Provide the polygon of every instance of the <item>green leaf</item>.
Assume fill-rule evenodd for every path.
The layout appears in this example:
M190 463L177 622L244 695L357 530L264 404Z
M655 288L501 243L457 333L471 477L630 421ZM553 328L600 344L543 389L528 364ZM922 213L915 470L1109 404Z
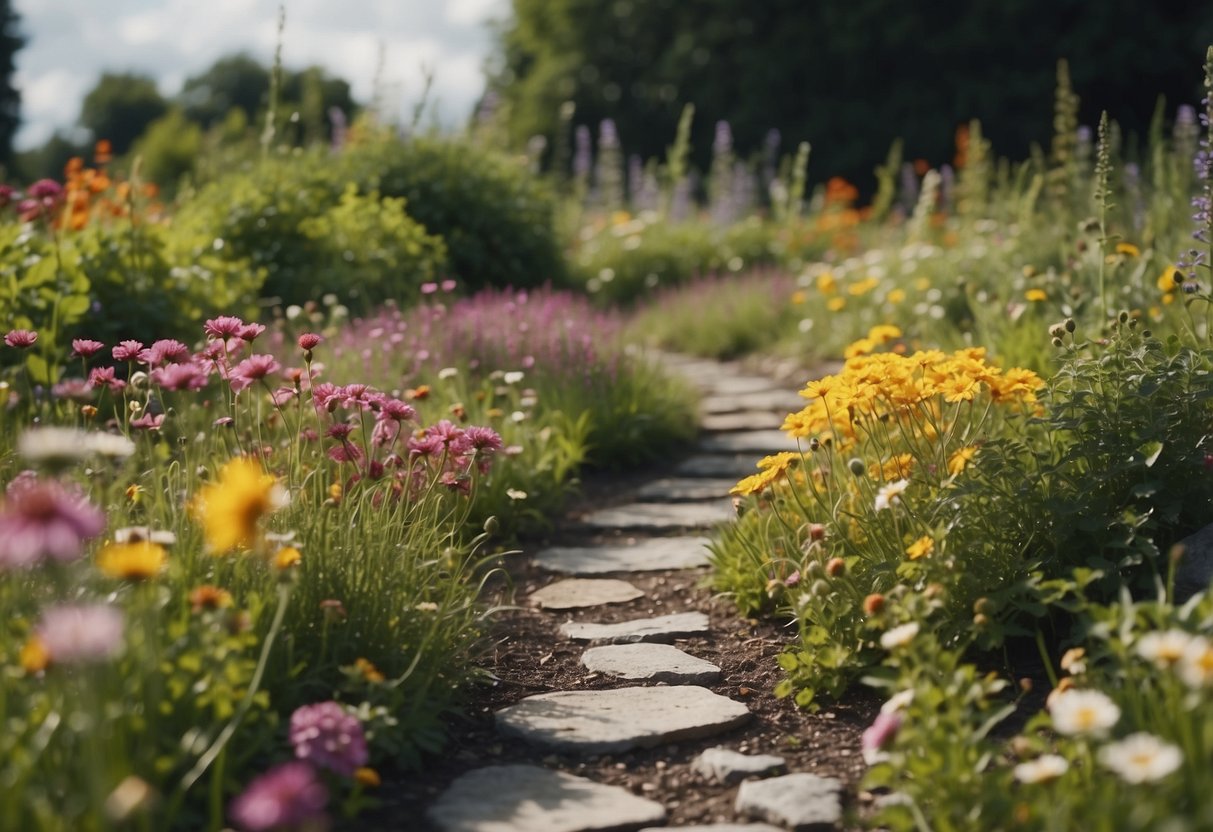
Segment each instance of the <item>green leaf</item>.
M1138 448L1138 453L1143 454L1145 467L1152 467L1157 460L1165 445L1160 441L1154 440L1145 443Z

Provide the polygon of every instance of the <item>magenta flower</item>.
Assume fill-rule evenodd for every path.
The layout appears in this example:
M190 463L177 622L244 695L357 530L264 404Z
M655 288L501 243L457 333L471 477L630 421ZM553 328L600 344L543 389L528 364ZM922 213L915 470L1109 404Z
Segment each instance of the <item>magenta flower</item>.
M105 529L106 515L80 495L71 493L55 481L33 483L10 491L0 511L0 569L30 566L46 558L62 562L74 560L82 555L84 541L98 535Z
M37 340L38 336L36 332L30 330L18 329L9 332L5 335L4 340L5 344L14 348L24 349L32 347Z
M112 353L114 360L122 362L137 360L144 347L144 343L134 340L124 340L112 349Z
M88 339L72 339L72 351L73 355L81 358L89 358L104 349L104 344L99 341Z
M205 368L191 361L187 363L172 364L152 370L150 377L155 384L164 389L172 391L189 391L198 390L206 386L209 380L209 374Z
M417 417L417 413L413 407L405 402L397 399L385 398L382 403L379 418L384 419L390 419L398 422L409 421L415 421Z
M231 371L230 382L234 391L239 392L254 383L281 369L281 366L272 355L255 354L237 364Z
M235 825L245 832L264 832L296 826L312 821L322 820L329 793L310 766L301 762L289 762L277 766L250 782L245 791L234 799L229 808L229 815Z
M27 190L27 196L32 199L44 201L48 200L53 201L59 198L63 192L63 186L59 183L50 179L42 179L33 183Z
M305 333L300 335L297 341L298 345L302 350L310 352L323 341L322 336L312 333Z
M360 720L346 711L340 704L334 701L327 701L301 707L295 710L290 719L289 739L294 748L296 757L348 777L352 776L357 768L365 765L369 759L365 735Z
M65 605L46 609L35 631L38 638L54 663L67 664L101 661L112 657L120 651L123 645L124 617L118 609L105 605Z
M222 316L205 321L204 331L209 339L225 339L239 337L245 326L244 322L239 318L232 316Z

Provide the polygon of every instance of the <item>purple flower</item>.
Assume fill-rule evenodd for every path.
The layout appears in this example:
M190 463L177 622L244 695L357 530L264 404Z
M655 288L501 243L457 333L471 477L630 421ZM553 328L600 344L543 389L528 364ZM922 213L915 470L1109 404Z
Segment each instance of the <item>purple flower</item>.
M65 664L99 661L113 657L121 650L123 643L124 617L119 610L107 605L65 605L45 609L36 630L36 635L54 663Z
M62 562L74 560L81 556L84 541L101 533L106 526L105 514L78 494L73 494L54 481L33 483L10 491L0 513L0 568L26 567L47 558Z
M301 707L295 710L290 719L289 739L294 748L296 757L348 777L352 777L356 769L367 764L368 752L365 735L360 721L335 701L327 701Z
M301 762L289 762L277 766L253 780L243 792L230 805L229 814L235 825L246 832L260 832L284 828L322 819L328 799L328 791L310 766Z

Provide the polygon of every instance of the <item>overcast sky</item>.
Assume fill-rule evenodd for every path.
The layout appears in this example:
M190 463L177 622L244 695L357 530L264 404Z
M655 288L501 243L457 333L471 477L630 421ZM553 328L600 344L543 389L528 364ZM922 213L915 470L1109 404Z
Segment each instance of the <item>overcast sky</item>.
M22 30L29 42L17 55L16 86L21 90L23 125L15 140L18 150L41 144L56 129L75 125L83 97L103 71L133 71L152 75L166 97L178 92L184 79L204 71L219 57L243 50L270 64L276 41L278 0L14 0ZM388 110L406 114L422 92L423 64L434 69L433 97L446 124L464 119L483 89L482 65L490 50L491 35L486 21L509 14L510 0L287 0L283 63L290 68L318 64L351 83L356 100L369 101L382 43Z

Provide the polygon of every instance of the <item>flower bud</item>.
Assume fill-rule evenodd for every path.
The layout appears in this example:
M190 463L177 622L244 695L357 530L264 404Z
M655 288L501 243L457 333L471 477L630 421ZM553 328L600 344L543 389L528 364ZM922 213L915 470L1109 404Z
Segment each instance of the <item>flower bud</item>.
M886 601L885 597L877 592L869 595L864 599L863 605L863 609L866 615L871 616L877 615L884 610Z
M866 466L863 460L859 458L852 458L848 463L848 467L851 473L856 476L862 476L866 470Z
M1063 325L1066 331L1070 333L1075 332L1076 328L1076 321L1072 318L1068 318L1064 321Z
M989 617L983 614L978 614L973 617L973 624L977 629L982 629L988 626L991 621Z
M811 593L817 597L824 597L828 595L830 591L829 584L825 581L820 579L813 582L811 586Z
M1052 340L1052 345L1056 348L1061 348L1064 344L1061 338L1055 336Z
M809 526L809 535L811 541L820 541L824 539L826 530L824 525L819 523L811 523Z
M995 605L989 598L981 597L975 601L973 608L974 614L992 615L996 609Z
M500 530L500 523L497 517L495 515L487 518L484 523L483 530L490 535L496 535Z
M814 560L809 562L805 568L805 574L812 579L819 579L825 576L825 570L821 562L816 560Z
M829 560L826 566L826 574L830 577L835 578L844 575L846 571L846 566L845 561L841 558L836 557Z

